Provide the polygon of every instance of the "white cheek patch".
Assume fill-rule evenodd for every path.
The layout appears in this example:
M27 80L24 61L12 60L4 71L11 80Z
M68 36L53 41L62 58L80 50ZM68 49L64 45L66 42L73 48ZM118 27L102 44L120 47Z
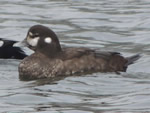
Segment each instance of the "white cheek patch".
M53 40L49 37L47 37L44 39L45 43L46 43L50 44L52 41Z
M28 35L33 36L33 33L31 32L28 33L30 34Z
M40 37L34 37L36 38L31 39L33 38L27 38L27 41L29 45L34 47L37 46L38 42Z
M0 41L0 46L1 48L4 44L4 41Z

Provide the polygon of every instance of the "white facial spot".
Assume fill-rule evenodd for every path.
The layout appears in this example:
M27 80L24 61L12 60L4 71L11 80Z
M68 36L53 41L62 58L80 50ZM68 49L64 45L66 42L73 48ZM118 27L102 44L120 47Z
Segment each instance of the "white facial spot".
M52 41L53 40L49 37L47 37L44 39L45 43L46 43L50 44Z
M0 46L1 48L4 44L4 41L0 41Z
M33 33L31 32L28 33L30 34L28 35L33 36Z
M27 41L29 45L33 47L37 46L38 42L40 37L37 37L33 38L27 38Z

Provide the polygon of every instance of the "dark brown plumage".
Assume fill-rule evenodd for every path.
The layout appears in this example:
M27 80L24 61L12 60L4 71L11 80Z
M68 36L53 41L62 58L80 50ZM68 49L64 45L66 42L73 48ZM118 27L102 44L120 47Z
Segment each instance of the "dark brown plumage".
M27 57L20 63L19 68L19 75L21 79L25 79L30 80L34 79L47 78L61 76L69 76L77 74L91 73L96 72L125 72L128 66L129 65L133 63L140 58L140 55L136 55L126 58L125 58L119 54L121 53L113 52L106 52L98 51L86 48L64 48L62 49L59 43L59 41L56 35L53 31L46 27L41 25L35 25L30 28L28 32L27 37L23 42L27 44L29 48L35 51L32 55Z

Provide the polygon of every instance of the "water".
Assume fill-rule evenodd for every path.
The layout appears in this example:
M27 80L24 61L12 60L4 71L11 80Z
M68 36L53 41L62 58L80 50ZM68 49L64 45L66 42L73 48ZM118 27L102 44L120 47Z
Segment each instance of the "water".
M117 75L114 73L95 73L91 75L81 76L80 77L76 76L64 78L60 80L49 80L19 81L17 67L20 61L18 60L0 60L0 113L118 113L123 112L130 113L137 112L141 113L146 111L150 112L150 57L149 59L150 51L150 14L150 0L41 0L43 1L37 0L36 1L30 0L0 0L0 31L1 37L20 41L24 39L28 30L32 25L41 24L48 26L56 32L60 39L62 45L71 46L83 46L91 48L97 48L108 51L116 51L120 52L125 56L129 56L138 53L142 53L142 58L136 63L128 68L127 73L122 73L121 75ZM30 53L30 52L27 48L25 52Z

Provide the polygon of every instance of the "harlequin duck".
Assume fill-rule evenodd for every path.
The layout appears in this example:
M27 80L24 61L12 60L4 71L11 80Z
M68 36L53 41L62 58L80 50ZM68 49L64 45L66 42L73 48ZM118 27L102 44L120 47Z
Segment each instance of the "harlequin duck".
M50 29L49 28L42 25L33 25L29 30L25 39L22 43L29 47L30 49L34 50L34 53L30 56L27 57L20 63L19 68L19 75L20 79L25 80L30 80L37 79L54 77L61 76L69 76L79 74L85 74L97 72L117 72L115 73L121 72L125 72L128 66L128 65L132 64L141 57L140 56L139 54L130 57L124 58L126 57L121 56L121 54L117 52L105 52L94 50L92 49L79 47L79 48L70 47L62 48L60 45L57 35Z
M18 42L16 41L10 40L6 40L2 38L0 38L0 58L5 59L22 59L26 57L27 56L23 50L21 48L17 47L13 47L14 44Z

